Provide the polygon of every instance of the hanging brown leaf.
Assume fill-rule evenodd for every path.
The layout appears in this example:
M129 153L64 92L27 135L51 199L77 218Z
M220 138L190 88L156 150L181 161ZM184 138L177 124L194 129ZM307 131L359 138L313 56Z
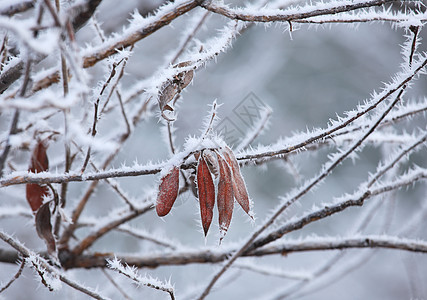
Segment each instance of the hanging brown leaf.
M252 217L250 213L250 202L246 186L243 178L241 174L239 166L233 152L229 147L225 147L222 152L222 154L230 167L232 171L233 183L233 190L235 198L245 212Z
M182 90L192 81L194 70L190 70L188 71L184 71L174 76L172 80L167 80L160 89L160 93L158 99L159 106L161 114L164 119L168 121L173 121L175 120L164 113L167 111L174 111L173 106L178 98ZM177 68L187 67L192 63L189 61L185 61L177 64L172 67ZM173 101L171 100L176 99Z
M178 86L172 82L171 81L167 81L163 86L160 92L160 94L158 98L159 107L163 118L164 118L168 121L173 121L173 119L168 117L165 115L165 111L173 111L173 107L169 104L174 98L177 95L178 91Z
M35 217L36 230L40 238L43 239L47 247L48 253L52 256L56 257L56 246L55 239L52 232L51 218L51 214L49 204L50 206L50 201L41 206L38 210Z
M219 172L219 179L218 188L217 203L219 215L220 239L221 241L226 233L230 225L233 211L234 203L234 199L232 179L232 175L231 170L228 165L222 157L218 154Z
M48 170L49 166L49 164L47 154L47 148L46 143L42 141L38 142L38 143L33 151L30 164L29 171L36 173L42 172Z
M179 185L179 167L174 167L168 174L161 178L161 182L159 188L156 205L156 209L157 215L161 217L167 215L170 211L178 195Z
M49 164L47 154L47 148L44 142L40 141L36 146L32 154L30 164L28 171L35 173L43 172L48 170ZM48 187L44 185L34 184L26 184L26 196L27 200L31 207L34 212L42 205L44 197L48 195L49 191Z
M215 202L215 189L211 174L205 161L202 154L198 160L197 173L197 179L198 197L200 206L201 218L205 236L206 236L213 218L213 209Z
M37 211L39 208L43 203L43 199L49 194L49 190L47 186L43 185L35 184L26 184L26 196L27 200L30 205L33 212Z

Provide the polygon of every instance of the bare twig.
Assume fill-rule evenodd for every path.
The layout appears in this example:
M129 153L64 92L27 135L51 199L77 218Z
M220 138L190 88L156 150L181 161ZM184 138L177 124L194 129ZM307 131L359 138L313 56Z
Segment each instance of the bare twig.
M22 273L23 270L25 266L25 260L22 260L22 261L19 268L17 272L10 281L6 284L0 289L0 293L1 293L11 286L13 282L19 278Z
M122 265L121 262L116 259L108 261L108 266L113 270L115 270L134 281L137 285L144 285L148 287L152 288L166 292L170 295L171 300L175 300L174 290L172 286L168 283L163 283L156 279L144 277L140 276L135 269L131 267Z
M174 56L171 62L172 65L176 63L178 59L182 54L190 42L194 37L200 29L205 22L208 16L209 16L209 12L207 12L203 14L199 21L185 40L182 45Z
M132 299L126 294L126 293L120 286L120 285L115 282L115 281L108 273L105 269L101 269L101 270L103 273L112 284L122 295L125 299L130 300Z
M96 127L98 120L99 116L98 115L98 111L100 100L104 92L110 83L112 79L116 74L116 69L119 64L124 60L122 59L118 62L116 62L112 64L111 71L109 76L106 80L99 93L97 99L94 103L94 112L93 123L91 131L91 137L93 138L97 135ZM81 173L84 173L85 170L89 161L91 153L91 146L89 146L86 155L83 165L81 169Z

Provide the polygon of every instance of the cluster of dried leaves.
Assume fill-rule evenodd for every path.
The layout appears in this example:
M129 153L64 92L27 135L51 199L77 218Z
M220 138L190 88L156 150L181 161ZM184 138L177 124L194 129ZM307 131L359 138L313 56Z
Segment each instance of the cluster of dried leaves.
M224 147L219 149L206 149L194 154L197 161L197 170L195 184L197 188L198 199L200 206L201 219L205 237L210 227L213 217L213 211L216 199L218 214L221 241L225 235L231 222L234 205L234 198L238 202L244 211L252 218L251 203L243 177L242 177L238 163L232 150L228 147ZM175 166L166 175L162 177L157 198L156 209L158 216L163 217L169 213L178 195L179 189L179 175L180 171L179 167Z

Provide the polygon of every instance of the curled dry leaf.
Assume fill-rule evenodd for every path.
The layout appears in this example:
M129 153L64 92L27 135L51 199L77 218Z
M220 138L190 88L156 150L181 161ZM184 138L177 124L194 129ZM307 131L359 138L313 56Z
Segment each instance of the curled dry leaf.
M51 256L56 257L56 246L55 239L52 232L51 217L50 205L50 201L41 206L38 210L35 217L36 230L40 238L43 239L47 247L48 252Z
M173 111L173 107L169 104L174 98L175 96L178 92L178 88L173 82L169 81L167 81L162 88L160 94L158 98L159 107L163 118L164 118L168 121L173 121L173 119L168 117L165 115L165 111Z
M44 142L40 141L36 146L32 154L30 164L28 171L35 173L46 171L48 170L49 164L47 154L47 148ZM49 194L49 190L46 185L32 184L26 184L26 196L27 200L31 207L34 212L43 204L43 198Z
M221 241L226 233L230 225L234 206L234 196L233 189L232 176L231 169L223 158L219 155L217 155L219 166L219 177L218 188L217 203L219 215L220 239Z
M190 84L193 78L194 70L188 70L180 73L174 76L173 80L169 80L162 85L158 99L159 107L163 118L168 121L174 121L174 119L169 117L164 113L167 111L174 111L173 105L178 97L181 91ZM191 64L191 61L186 61L177 64L172 67L176 68L180 68L188 66ZM176 100L172 102L173 98Z
M156 205L156 209L157 215L161 217L167 215L170 211L178 195L179 187L179 167L174 167L168 174L161 178L161 182L159 188Z
M205 161L201 154L198 161L197 172L197 181L198 195L200 207L201 216L202 224L205 236L206 236L212 221L213 215L213 210L215 202L215 189L211 174Z
M175 81L181 90L188 86L191 82L193 78L194 72L193 70L188 70L190 71L186 71L182 72L175 76ZM191 61L187 61L179 63L175 65L174 64L174 68L179 68L186 67L190 65L191 65Z
M250 202L249 197L245 183L243 178L240 172L240 168L232 150L228 147L225 147L222 152L222 154L230 167L232 172L233 181L233 190L235 198L242 208L248 215L252 217L250 210Z

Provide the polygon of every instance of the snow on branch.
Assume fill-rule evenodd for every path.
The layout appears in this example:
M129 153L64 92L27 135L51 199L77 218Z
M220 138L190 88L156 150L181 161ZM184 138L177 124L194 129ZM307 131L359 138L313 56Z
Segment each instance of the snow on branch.
M11 246L23 256L28 264L31 264L35 269L40 277L43 284L50 289L55 290L59 289L61 287L59 282L56 280L58 279L73 288L95 299L103 300L107 298L92 290L82 285L67 277L64 272L50 265L46 260L27 248L21 243L15 239L11 236L7 234L0 230L0 239L7 243Z
M276 21L287 22L325 15L332 15L359 9L382 5L384 4L393 2L393 0L354 1L344 0L346 1L337 1L321 2L314 4L309 4L305 6L286 9L284 10L268 8L255 9L253 8L245 8L231 9L226 5L220 2L206 1L202 2L201 6L210 11L217 13L234 20L253 22L274 22Z
M293 231L298 230L311 223L325 218L342 211L350 207L363 205L365 200L377 195L399 189L403 187L411 185L418 181L427 179L427 169L414 168L402 176L392 181L383 182L380 186L376 185L368 189L365 185L354 193L345 195L330 203L323 203L320 208L314 207L311 211L301 216L295 217L271 232L255 241L248 251L258 248L280 238L284 235Z
M133 15L130 25L121 33L109 38L99 46L90 47L82 51L83 59L83 66L86 68L92 66L98 62L116 53L116 49L122 49L130 46L161 28L167 25L176 18L198 6L197 1L193 0L180 0L178 1L170 2L161 7L154 15L144 18L136 12Z
M128 265L123 265L119 259L115 258L112 260L107 260L108 266L111 269L117 271L127 277L134 281L138 286L143 285L148 287L166 292L169 294L171 299L175 300L174 289L170 282L162 282L155 278L144 276L139 275L136 268Z
M400 26L404 27L415 26L423 26L427 19L427 12L411 12L407 13L397 12L393 12L387 9L381 11L371 10L366 10L350 13L343 13L338 15L330 16L318 16L305 19L297 20L292 21L298 23L317 24L340 23L355 23L378 22L387 22L396 23Z
M283 155L299 149L303 149L307 145L325 138L342 129L368 113L374 109L385 100L398 90L413 80L416 75L425 73L424 69L427 64L427 56L421 56L419 60L415 62L412 68L406 69L394 77L393 81L385 86L380 94L374 93L371 99L367 101L356 109L348 112L346 112L346 117L338 117L338 120L331 120L328 128L322 130L318 129L312 132L300 133L289 139L280 140L280 141L270 146L261 146L257 148L245 151L236 156L238 160L248 160Z
M351 248L378 248L395 249L423 253L427 253L427 242L420 240L401 238L393 236L377 236L373 235L361 236L356 236L346 237L348 238L332 237L312 237L299 240L285 240L256 250L252 252L252 255L261 256L275 254L280 254L296 252L307 251L340 250Z
M20 21L0 16L0 28L4 29L11 32L15 34L19 42L23 43L28 50L35 51L37 54L46 55L50 54L54 49L55 45L57 45L59 39L60 33L59 31L49 31L48 34L45 34L38 38L37 39L33 37L33 32L30 28L34 25L32 22L24 21Z

